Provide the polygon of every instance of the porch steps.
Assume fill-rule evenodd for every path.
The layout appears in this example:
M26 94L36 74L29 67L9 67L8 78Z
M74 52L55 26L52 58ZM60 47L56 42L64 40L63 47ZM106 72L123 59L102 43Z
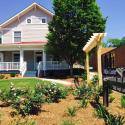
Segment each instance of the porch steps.
M26 77L36 77L37 71L26 71L25 75L23 76Z

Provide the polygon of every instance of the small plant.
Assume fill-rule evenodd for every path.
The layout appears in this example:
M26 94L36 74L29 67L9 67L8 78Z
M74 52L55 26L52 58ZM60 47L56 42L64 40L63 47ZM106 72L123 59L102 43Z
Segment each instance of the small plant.
M87 107L89 100L88 102L88 98L87 100L84 96L80 101L80 107L85 108Z
M124 125L125 121L125 118L123 116L117 115L119 116L115 115L109 114L106 120L104 121L109 125Z
M94 75L92 79L92 81L93 85L97 85L99 81L98 75Z
M102 104L98 104L96 110L96 116L100 118L106 119L109 115L108 111L106 109Z
M87 79L87 74L86 71L83 75L82 73L82 78L85 82Z
M121 107L124 108L125 108L125 95L122 95L121 98Z
M28 119L24 119L18 118L13 120L12 120L10 124L8 125L36 125L36 122L34 120Z
M74 124L72 120L65 120L59 125L75 125L75 122Z
M115 97L111 95L109 97L109 102L112 103L115 99Z
M67 115L72 117L76 115L77 108L75 107L68 107L67 110Z
M16 73L11 73L10 75L11 77L15 77L16 75Z
M4 79L6 77L4 75L0 75L0 79Z

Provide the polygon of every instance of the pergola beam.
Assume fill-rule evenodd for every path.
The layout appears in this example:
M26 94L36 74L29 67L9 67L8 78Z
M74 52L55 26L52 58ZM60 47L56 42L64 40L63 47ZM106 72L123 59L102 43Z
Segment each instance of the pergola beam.
M87 78L87 83L91 82L90 81L90 77L89 66L89 53L93 48L97 46L97 56L98 70L99 81L99 85L102 85L102 70L101 55L101 42L105 35L106 37L106 34L104 33L93 33L93 37L92 35L91 37L85 46L84 45L83 51L85 51L86 55L86 64Z

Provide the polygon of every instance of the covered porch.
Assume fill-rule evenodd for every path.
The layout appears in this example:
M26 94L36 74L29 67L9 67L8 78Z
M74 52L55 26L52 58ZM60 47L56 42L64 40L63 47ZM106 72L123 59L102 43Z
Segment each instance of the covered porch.
M10 46L0 45L0 73L9 72L19 72L23 77L29 70L29 72L33 72L34 71L39 77L39 75L42 70L45 76L46 71L49 70L56 70L65 69L69 69L68 63L67 65L65 61L54 61L52 57L52 56L46 54L45 49L44 51L44 46L38 45L40 46L32 45L28 46L24 45L12 45Z

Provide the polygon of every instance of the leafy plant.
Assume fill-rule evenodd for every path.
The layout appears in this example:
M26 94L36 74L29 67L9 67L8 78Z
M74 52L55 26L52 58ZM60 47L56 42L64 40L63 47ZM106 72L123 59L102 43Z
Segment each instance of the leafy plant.
M16 73L11 73L10 75L11 77L15 77L16 75Z
M66 97L68 93L67 89L63 87L60 87L54 83L51 84L45 85L44 85L42 89L42 93L45 95L47 103L48 102L58 102L60 98L61 99L62 99Z
M80 101L80 107L85 108L87 107L89 100L88 102L88 98L87 100L84 96Z
M0 77L0 79L4 79L5 77L5 76L1 74Z
M106 120L106 123L109 125L123 125L125 122L125 118L123 116L117 115L119 116L115 115L109 114Z
M72 120L65 120L60 124L63 125L75 125L75 122L74 124Z
M67 110L67 114L68 116L72 116L72 117L76 115L77 108L75 107L68 107Z
M95 85L97 85L99 81L98 75L94 75L92 79L92 83Z
M85 82L87 79L87 73L85 71L83 75L82 73L82 78Z
M96 115L97 117L106 119L107 118L109 114L105 107L101 104L98 104L96 110Z
M112 103L115 99L115 97L111 95L109 97L109 102Z
M121 98L121 107L124 108L125 108L125 95L122 95Z
M13 100L12 107L17 110L17 112L23 116L29 115L32 114L38 114L41 110L41 105L44 101L44 96L42 94L38 94L32 93L34 94L30 93L32 94L28 97L23 99L21 98L17 98L14 102Z

